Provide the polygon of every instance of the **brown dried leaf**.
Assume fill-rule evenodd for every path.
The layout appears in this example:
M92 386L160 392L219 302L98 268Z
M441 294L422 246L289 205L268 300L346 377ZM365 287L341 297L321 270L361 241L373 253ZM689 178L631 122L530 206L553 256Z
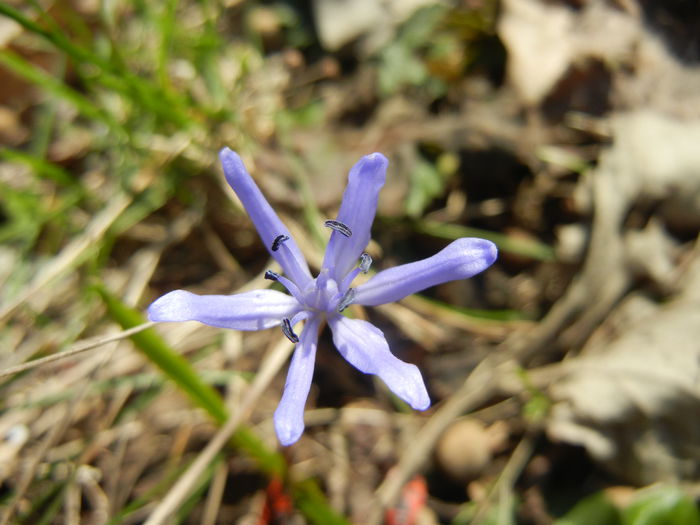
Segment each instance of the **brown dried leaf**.
M696 416L700 408L700 348L697 343L700 338L700 261L696 259L684 292L671 302L661 307L646 308L640 317L638 304L628 300L628 307L619 315L636 319L619 328L618 335L595 341L586 348L581 357L569 363L571 372L551 388L551 394L556 401L548 425L549 434L555 439L584 446L592 456L617 474L633 483L646 484L661 480L694 479L700 474L700 425Z

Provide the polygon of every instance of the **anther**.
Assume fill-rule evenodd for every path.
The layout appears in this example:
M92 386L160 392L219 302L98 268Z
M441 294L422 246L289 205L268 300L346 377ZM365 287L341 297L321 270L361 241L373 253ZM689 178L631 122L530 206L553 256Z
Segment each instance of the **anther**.
M281 327L284 334L292 343L299 343L299 338L294 332L292 328L290 320L287 318L282 319L282 323Z
M288 240L289 240L289 236L282 234L275 237L271 246L271 250L274 251L278 251L280 245Z
M280 276L280 275L270 270L267 270L264 275L264 278L268 280L274 281L278 281Z
M351 229L348 226L341 222L336 220L328 220L323 224L329 228L340 233L346 237L351 237L352 233Z
M356 295L355 289L349 288L343 296L336 309L339 313L346 309L354 300Z
M368 272L373 261L371 256L370 255L366 253L362 253L360 257L360 261L359 268L364 275Z

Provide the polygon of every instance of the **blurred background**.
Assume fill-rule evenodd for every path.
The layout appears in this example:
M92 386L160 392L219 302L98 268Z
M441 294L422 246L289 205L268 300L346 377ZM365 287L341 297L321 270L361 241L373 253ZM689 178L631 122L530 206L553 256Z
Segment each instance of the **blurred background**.
M366 524L700 524L700 248L700 7L695 0L385 0L249 1L241 0L11 0L0 3L0 524ZM321 337L304 436L292 447L280 449L270 422L285 381L285 340L279 330L240 333L189 323L145 325L144 309L159 295L178 288L222 295L271 285L261 276L273 263L221 172L217 152L224 145L236 150L317 271L327 238L323 220L335 217L349 169L362 155L378 150L391 159L369 250L377 270L430 256L456 238L473 235L496 241L501 255L493 267L473 279L441 285L392 305L352 312L382 328L396 356L420 366L434 405L423 414L409 410L384 387L342 361L327 333ZM202 453L231 414L237 418L236 430L217 455ZM189 468L198 458L204 465L198 476Z

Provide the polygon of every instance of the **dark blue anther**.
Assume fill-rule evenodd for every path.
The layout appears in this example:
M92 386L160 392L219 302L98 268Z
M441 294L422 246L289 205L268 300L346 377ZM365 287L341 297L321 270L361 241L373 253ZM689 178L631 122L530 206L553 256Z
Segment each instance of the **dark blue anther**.
M336 220L328 220L323 224L329 228L340 233L346 237L351 237L352 233L351 229L348 226L341 222Z
M299 338L294 332L292 328L290 320L287 317L282 320L282 330L285 336L293 343L299 343Z
M282 243L287 242L285 241L289 240L289 236L282 234L276 237L273 241L271 248L272 251L277 251Z
M280 276L280 275L270 270L267 270L264 275L264 278L268 280L274 281L278 281Z

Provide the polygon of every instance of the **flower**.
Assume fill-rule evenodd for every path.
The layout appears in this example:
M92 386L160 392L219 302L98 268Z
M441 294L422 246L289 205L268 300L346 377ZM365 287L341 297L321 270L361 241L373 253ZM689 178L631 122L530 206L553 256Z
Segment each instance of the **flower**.
M358 274L370 270L371 257L363 252L369 241L380 190L384 183L388 160L378 152L364 157L351 169L337 219L324 223L332 230L319 275L313 279L306 262L290 233L266 200L236 153L226 147L219 153L226 179L240 199L270 254L282 267L284 276L268 271L265 277L281 284L290 294L267 289L227 296L217 295L200 296L183 290L173 291L157 299L147 310L151 321L182 321L195 320L212 326L240 330L256 330L280 326L287 337L296 344L282 397L274 416L274 427L282 445L290 445L298 440L304 429L303 414L312 379L319 332L325 322L329 323L335 345L345 359L363 373L376 374L399 397L418 410L428 409L430 401L421 373L415 365L403 362L392 354L382 331L369 322L345 317L341 312L351 304L374 306L396 301L421 290L444 282L471 277L489 267L497 258L497 249L491 241L475 238L458 239L433 256L426 259L381 271L360 286L350 287ZM306 322L299 336L294 328L301 320Z

